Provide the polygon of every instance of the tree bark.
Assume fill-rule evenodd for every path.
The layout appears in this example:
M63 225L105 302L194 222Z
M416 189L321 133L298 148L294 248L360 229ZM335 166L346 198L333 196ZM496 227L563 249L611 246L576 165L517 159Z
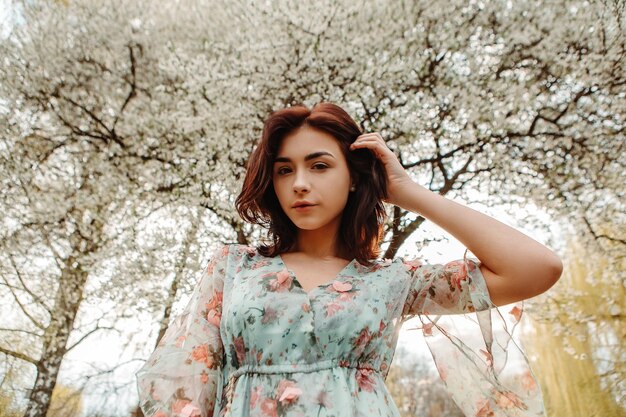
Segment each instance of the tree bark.
M66 267L62 271L59 286L56 294L54 307L50 322L45 331L40 360L37 364L37 374L35 382L30 394L25 417L45 417L50 406L53 391L56 384L61 363L67 351L67 344L82 298L88 274L79 267L70 269ZM65 264L69 266L74 264L75 258L70 257Z

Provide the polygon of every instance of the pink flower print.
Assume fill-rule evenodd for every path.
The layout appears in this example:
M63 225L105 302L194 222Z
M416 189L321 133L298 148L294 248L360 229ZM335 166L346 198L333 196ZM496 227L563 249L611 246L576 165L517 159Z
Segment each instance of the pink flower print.
M221 249L221 252L212 257L212 258L207 266L207 273L212 276L214 268L220 258L222 259L226 256L228 255L228 245L224 245Z
M186 336L182 335L176 339L175 344L176 347L181 348L186 338ZM161 338L161 341L159 342L159 346L161 346L165 344L164 338Z
M174 401L171 406L171 410L175 413L179 413L179 415L182 411L190 402L191 401L183 399L179 399L175 401Z
M378 263L375 263L370 269L371 272L375 272L381 269L382 269L382 265ZM366 267L362 266L360 265L361 264L357 265L357 271L360 273L364 272L366 269Z
M153 417L168 417L168 415L163 411L157 411L159 412L155 413Z
M210 277L213 273L214 268L217 261L218 260L214 257L213 257L208 264L206 270L206 274Z
M365 368L357 368L356 375L357 383L360 389L365 391L372 392L374 391L374 381L372 377L373 370Z
M333 315L338 311L344 308L343 307L342 305L336 302L329 302L331 303L326 304L326 316L329 317Z
M199 362L207 362L208 360L209 353L208 346L207 344L203 344L193 348L191 355L193 360Z
M485 399L479 399L477 403L477 408L478 410L475 416L476 417L494 417L495 415L490 402L488 398L483 398Z
M408 271L414 271L423 264L422 263L422 262L416 259L413 260L405 261L404 260L403 264Z
M516 306L514 306L509 312L509 314L513 315L515 322L519 322L521 318L522 313L522 309Z
M221 317L221 313L217 310L214 309L209 311L207 315L207 321L212 325L219 328L220 327Z
M303 311L308 313L309 311L310 313L310 305L307 303L303 303L302 302L301 307Z
M261 410L264 416L271 417L278 417L277 410L277 401L271 398L265 398L261 403Z
M448 375L448 371L446 367L442 364L441 363L437 363L436 366L437 369L441 378L444 382L447 380Z
M283 392L279 399L279 400L283 405L287 404L291 404L295 402L302 393L302 390L296 387L287 387Z
M251 392L251 397L250 404L251 408L257 407L256 406L256 402L260 399L262 394L263 388L262 386L256 386Z
M288 270L284 269L277 273L275 279L270 280L269 285L271 291L282 292L286 291L290 288L292 283L292 279Z
M217 291L213 288L213 293L210 301L206 305L207 310L218 309L222 304L223 296L223 292L221 291Z
M279 383L277 387L277 394L278 400L284 405L291 404L296 401L298 397L302 394L302 390L297 387L294 381L287 379L282 379Z
M197 417L201 416L201 414L200 409L196 406L189 403L180 412L181 416L186 417Z
M263 350L257 351L257 350L254 346L249 352L249 356L256 359L259 363L261 361L263 353Z
M332 284L332 286L336 291L341 292L346 292L352 289L352 285L350 283L346 283L339 281L335 280Z
M256 254L256 250L254 247L250 246L244 246L244 250L248 256L253 256Z
M480 349L480 353L481 353L486 357L487 363L488 366L492 366L493 362L493 356L488 352L482 349Z
M277 280L279 284L281 284L285 282L290 276L289 271L285 269L284 269L277 273Z
M318 395L316 399L317 404L318 404L323 407L328 408L332 408L332 405L329 400L327 391L321 391Z
M445 270L450 270L450 277L451 285L455 288L462 290L461 282L467 279L467 270L465 264L463 260L457 260L449 262L445 265Z
M355 354L359 354L364 351L366 346L368 345L371 340L373 336L369 330L370 329L366 328L361 330L360 334L354 342L354 346L353 348Z
M255 270L260 268L269 264L270 262L266 260L260 260L252 264L251 269Z
M434 325L433 323L425 323L424 325L423 323L422 329L424 336L432 336L432 329Z
M263 311L263 316L262 321L261 319L262 324L266 324L276 320L278 316L278 311L270 306L266 306Z
M522 380L521 378L523 388L527 390L528 391L534 391L537 387L536 381L535 380L530 372L531 371L527 369L522 375Z
M161 399L160 395L155 391L153 390L151 390L150 393L151 398L156 401L160 401Z
M220 325L221 317L221 308L223 297L223 292L213 289L213 294L211 300L205 304L206 310L207 308L206 318L209 323L217 327L221 326Z
M353 292L343 292L337 299L338 301L343 302L347 302L354 299L354 298L356 294Z
M235 348L236 353L238 362L241 363L239 364L244 363L245 357L245 346L244 341L242 336L238 336L240 337L233 337L233 344Z
M208 382L209 378L207 373L205 372L207 371L202 371L201 376L201 381L204 385L205 384Z
M497 405L501 408L513 408L528 409L527 405L514 393L512 391L508 391L504 392L496 391L495 394L495 400Z

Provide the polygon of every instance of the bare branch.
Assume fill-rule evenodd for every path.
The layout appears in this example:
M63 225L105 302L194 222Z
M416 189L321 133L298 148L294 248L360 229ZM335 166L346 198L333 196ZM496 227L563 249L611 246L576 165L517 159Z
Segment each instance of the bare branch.
M74 348L78 345L85 339L92 334L99 330L118 330L113 327L105 326L96 326L96 327L85 334L79 339L77 341L67 348L66 347L66 352L68 352Z
M35 332L24 329L3 328L2 328L0 328L0 331L15 332L19 332L28 334L39 337L41 337L44 335Z
M42 324L32 316L19 299L17 295L13 289L13 286L9 283L4 275L1 275L4 282L6 286L10 291L15 301L18 305L26 317L37 327L42 330L46 327Z
M36 301L38 305L42 306L49 314L51 314L51 310L47 305L42 298L37 295L30 290L24 281L17 265L12 254L9 254L8 256L13 267L16 275L19 281L22 286L22 290L28 294Z
M0 346L0 353L4 353L5 354L30 363L38 367L40 362L23 353L14 351Z

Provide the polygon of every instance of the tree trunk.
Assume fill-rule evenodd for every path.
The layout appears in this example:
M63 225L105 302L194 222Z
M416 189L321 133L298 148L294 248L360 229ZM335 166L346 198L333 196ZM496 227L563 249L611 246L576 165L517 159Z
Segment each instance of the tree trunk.
M55 299L55 303L50 322L45 331L41 356L37 366L37 376L29 397L29 401L24 417L45 417L49 408L52 397L52 393L56 384L61 363L67 351L67 344L83 295L87 274L80 266L72 269L63 268L61 274L59 285ZM67 260L66 265L73 265L76 259L71 257Z

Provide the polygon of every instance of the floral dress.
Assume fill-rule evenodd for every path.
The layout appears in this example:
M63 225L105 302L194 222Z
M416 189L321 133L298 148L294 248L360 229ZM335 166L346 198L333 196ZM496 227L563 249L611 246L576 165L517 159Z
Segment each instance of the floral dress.
M515 344L505 319L491 301L477 260L466 257L445 264L427 264L403 258L376 260L373 266L364 266L354 259L330 281L306 292L279 256L266 258L249 246L228 243L214 252L182 314L175 318L149 358L137 374L140 406L147 417L279 417L340 417L377 416L400 417L400 412L385 385L402 323L419 316L422 330L440 376L452 398L465 414L472 417L545 416L541 391L522 349ZM462 328L446 320L451 314L466 318ZM517 305L509 313L518 323L522 309ZM480 343L472 343L471 335L480 337Z

